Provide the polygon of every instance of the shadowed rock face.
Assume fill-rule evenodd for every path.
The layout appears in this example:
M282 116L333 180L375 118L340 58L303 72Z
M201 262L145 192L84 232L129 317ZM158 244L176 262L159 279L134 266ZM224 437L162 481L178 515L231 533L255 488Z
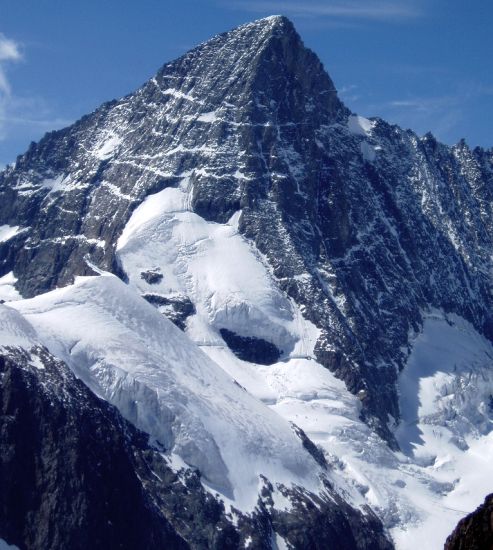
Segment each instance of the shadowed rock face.
M158 309L177 326L182 330L185 330L187 318L195 313L195 306L187 296L178 296L170 298L155 294L144 294L143 298Z
M106 104L67 129L49 134L0 175L0 223L27 229L0 246L1 274L14 270L19 291L26 297L72 281L75 275L93 273L90 263L123 276L115 252L117 240L135 207L149 195L188 177L191 189L190 208L209 221L224 222L240 208L239 231L261 251L280 287L303 308L305 316L322 330L315 352L318 360L345 381L352 393L362 392L362 417L393 446L397 446L388 427L389 416L400 418L395 381L406 360L409 338L422 324L422 311L432 307L459 314L489 338L493 338L491 282L492 255L493 150L469 149L464 142L449 148L428 135L422 138L379 120L361 122L344 107L317 57L305 47L290 22L283 17L273 17L250 24L216 37L163 68L140 89L125 98Z
M476 511L470 514L460 521L452 534L447 539L444 550L489 550L493 549L493 495L488 495L485 499L484 503L476 509Z
M276 363L279 359L281 354L275 345L265 340L259 338L247 337L241 336L227 329L220 329L221 335L228 346L238 358L242 360L264 365L270 365Z
M146 461L146 438L121 419L115 409L91 395L82 383L77 381L64 365L40 349L41 370L31 366L29 353L18 350L1 356L0 419L0 537L21 548L147 548L156 547L187 548L188 546L161 514L145 490L138 476Z
M122 419L116 409L96 397L71 373L63 362L57 360L43 348L37 347L29 351L17 348L3 349L0 359L0 538L25 550L92 549L193 548L231 549L244 547L248 539L251 548L268 550L276 531L295 547L322 549L330 547L374 550L392 548L378 519L370 512L365 515L353 509L328 485L326 497L318 497L300 490L285 490L286 496L294 501L289 513L272 510L272 487L267 480L256 510L250 517L237 512L235 523L225 512L223 505L203 489L198 473L191 470L174 473L160 451L148 445L147 436Z

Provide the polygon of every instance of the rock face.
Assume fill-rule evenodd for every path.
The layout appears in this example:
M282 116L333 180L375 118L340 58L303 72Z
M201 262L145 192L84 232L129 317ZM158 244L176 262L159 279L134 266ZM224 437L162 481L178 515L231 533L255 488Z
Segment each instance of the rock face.
M488 495L482 505L478 507L476 511L470 514L460 521L453 533L447 539L445 546L445 550L489 550L493 549L493 495Z
M11 350L0 357L0 411L1 455L0 462L0 531L1 537L20 548L128 548L157 547L188 548L187 544L176 532L147 493L139 476L143 474L149 483L151 452L146 443L146 437L124 421L114 409L91 394L81 382L77 381L67 368L41 348L37 348L34 356L23 350Z
M116 254L117 241L135 208L150 194L187 182L190 209L207 221L224 222L241 209L237 229L253 244L268 265L280 288L302 307L304 315L322 331L315 350L317 359L344 381L351 392L363 396L361 417L393 446L397 445L387 423L400 418L395 379L407 360L409 337L421 328L423 312L433 307L462 316L487 337L493 339L491 279L492 260L493 150L471 149L463 142L449 148L428 135L422 138L376 118L371 121L352 115L338 98L333 84L315 55L305 47L290 22L284 17L270 17L216 37L163 68L140 89L121 100L110 102L66 129L46 135L0 175L0 223L24 229L0 245L1 274L14 273L20 293L26 297L72 282L75 275L94 273L98 269L110 270L126 279Z
M233 352L240 359L258 364L267 365L273 364L277 362L281 354L275 345L263 339L250 337L245 337L238 335L227 329L220 329L220 333L228 346Z
M187 296L175 296L171 298L157 294L144 294L143 298L157 308L171 320L175 325L184 330L187 318L195 313L194 305ZM154 276L152 280L149 284L154 284L159 281Z

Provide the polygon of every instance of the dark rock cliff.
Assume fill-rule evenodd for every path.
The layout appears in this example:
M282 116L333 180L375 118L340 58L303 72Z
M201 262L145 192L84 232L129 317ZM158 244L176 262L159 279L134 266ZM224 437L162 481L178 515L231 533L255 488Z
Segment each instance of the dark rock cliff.
M20 548L73 549L102 548L185 548L189 547L162 515L144 488L138 472L145 464L145 438L122 420L114 409L90 394L86 387L74 377L62 363L56 361L40 348L37 368L30 363L30 356L26 351L14 350L0 356L0 435L0 536Z
M454 531L447 539L444 550L493 550L493 495L488 495L482 505L478 507L476 511L470 514L460 521Z

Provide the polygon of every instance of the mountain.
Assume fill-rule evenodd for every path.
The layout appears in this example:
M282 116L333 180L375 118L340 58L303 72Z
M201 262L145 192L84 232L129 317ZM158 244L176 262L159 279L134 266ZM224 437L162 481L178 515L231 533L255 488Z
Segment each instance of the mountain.
M0 175L0 295L36 330L40 344L126 419L151 437L151 445L161 445L173 464L200 471L202 486L228 509L252 518L267 486L276 510L294 510L292 522L307 521L301 509L309 499L317 500L317 511L302 540L284 527L273 527L275 512L266 513L278 545L306 548L341 524L349 548L386 547L388 529L400 549L420 542L439 545L484 487L473 475L487 472L493 420L492 230L493 150L471 149L462 141L452 148L379 120L353 115L338 98L335 87L315 54L306 48L289 20L275 15L219 35L165 66L136 92L104 105L68 128L46 135ZM328 503L336 500L342 509L342 517Z

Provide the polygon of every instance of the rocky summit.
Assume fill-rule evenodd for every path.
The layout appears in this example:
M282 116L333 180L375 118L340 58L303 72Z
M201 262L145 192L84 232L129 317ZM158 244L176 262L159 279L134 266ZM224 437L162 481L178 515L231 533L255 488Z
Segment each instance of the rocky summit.
M423 524L430 498L453 498L459 480L432 469L440 454L424 426L432 427L454 450L446 455L461 464L474 441L486 442L493 424L493 347L493 302L491 279L493 264L493 149L470 149L464 141L450 147L377 119L357 116L344 106L317 56L305 47L289 19L276 15L223 33L164 66L135 93L105 104L66 129L49 133L0 174L0 290L3 298L36 333L46 371L33 370L25 347L4 359L7 398L16 392L21 407L10 422L37 438L56 429L62 414L74 419L59 442L74 458L49 477L62 503L79 491L85 508L96 493L65 485L64 476L92 476L95 472L76 458L85 451L69 439L79 437L77 395L53 403L58 416L45 419L50 384L59 385L57 372L90 409L87 429L108 434L97 438L94 451L103 466L119 457L125 483L117 490L132 491L151 548L164 544L197 548L391 548L390 530L398 547L408 548L404 533ZM53 534L28 487L14 518L4 501L0 536L22 548L56 548L75 534L75 525L59 525ZM175 503L174 495L188 494L197 526L193 537L184 525L184 504ZM51 441L24 450L31 462L55 452ZM452 502L440 508L448 533L457 520ZM194 474L193 490L171 476L188 469ZM20 524L30 513L44 528L36 534ZM116 409L86 394L69 370ZM119 547L105 527L97 523L104 545ZM24 444L11 428L8 443L14 454ZM44 472L31 468L33 484L45 486ZM428 377L435 384L425 396L418 380ZM137 526L126 525L132 541L144 536ZM446 354L446 341L462 343L452 357ZM111 470L103 470L104 484L118 485ZM4 475L21 475L10 462ZM22 407L40 412L36 419L29 417ZM380 484L377 469L389 468ZM122 508L112 525L130 512Z

